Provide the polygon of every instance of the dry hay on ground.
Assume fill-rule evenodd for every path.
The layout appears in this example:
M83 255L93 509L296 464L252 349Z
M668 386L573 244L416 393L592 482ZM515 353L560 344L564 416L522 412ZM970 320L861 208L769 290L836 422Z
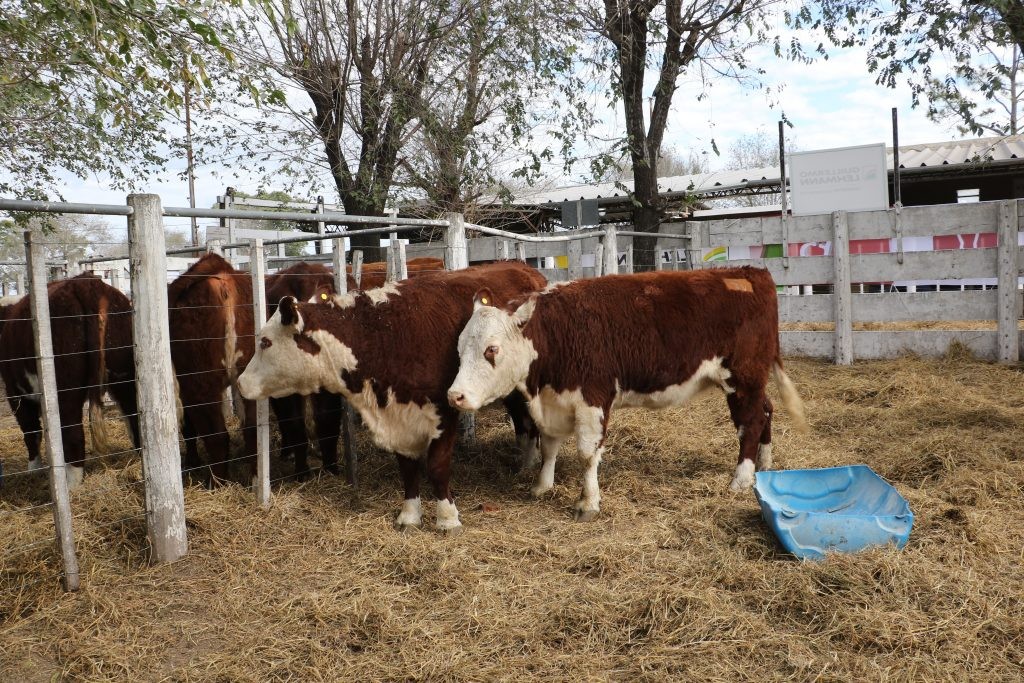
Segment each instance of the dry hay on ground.
M186 490L192 555L173 566L146 567L143 522L138 518L139 494L89 495L140 476L139 464L91 469L83 491L73 494L83 578L79 594L62 594L53 579L16 591L21 572L52 579L58 563L52 549L0 571L0 680L101 679L160 680L493 680L533 678L547 680L1018 680L1024 663L1024 407L1020 369L973 361L960 355L937 361L910 359L837 367L814 361L790 361L788 367L807 404L813 434L794 435L780 410L775 432L777 464L789 468L866 462L899 487L918 516L909 546L801 564L779 551L750 493L736 496L725 490L734 465L735 437L721 396L705 396L687 408L659 412L622 412L613 417L603 474L603 514L596 523L576 524L569 517L583 467L565 448L553 495L540 502L527 501L528 476L510 474L501 462L513 454L513 439L497 410L481 415L479 452L459 455L454 474L466 531L448 539L428 530L403 536L390 529L400 496L394 461L378 452L366 454L362 503L354 507L347 486L334 477L278 488L271 511L259 512L241 487ZM3 523L45 539L46 523L25 521L31 513Z

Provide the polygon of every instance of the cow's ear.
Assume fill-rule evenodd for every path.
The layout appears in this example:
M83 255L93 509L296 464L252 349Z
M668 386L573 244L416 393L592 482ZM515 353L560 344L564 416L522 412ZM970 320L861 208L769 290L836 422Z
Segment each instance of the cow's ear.
M521 327L529 321L533 314L535 307L536 300L535 297L531 297L517 307L512 316Z
M488 288L483 288L474 295L474 311L484 306L494 306L494 301L493 295Z
M294 296L284 296L281 300L278 307L281 317L281 325L288 326L301 327L302 319L297 307L297 302Z

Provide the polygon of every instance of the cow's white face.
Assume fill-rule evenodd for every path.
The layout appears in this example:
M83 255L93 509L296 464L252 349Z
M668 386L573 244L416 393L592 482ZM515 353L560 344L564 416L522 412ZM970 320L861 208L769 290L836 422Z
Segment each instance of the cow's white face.
M511 313L490 305L491 295L488 289L476 294L473 314L460 335L458 345L460 360L459 372L448 393L449 402L452 406L465 411L475 411L491 402L509 394L525 381L531 364L538 357L533 344L522 333L522 328L533 314L534 302L532 298Z
M294 394L308 395L317 392L322 386L321 370L323 363L320 357L323 350L318 342L303 331L303 320L296 306L296 300L291 296L282 298L277 311L264 326L256 337L254 355L238 380L238 388L243 397L250 400L272 397L276 398Z

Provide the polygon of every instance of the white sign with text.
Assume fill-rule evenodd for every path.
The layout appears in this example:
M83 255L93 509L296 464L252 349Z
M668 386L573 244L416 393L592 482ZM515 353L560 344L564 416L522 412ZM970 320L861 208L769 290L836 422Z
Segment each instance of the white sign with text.
M793 215L827 214L837 210L853 211L886 209L889 205L887 164L885 143L842 148L790 153L789 158L789 181Z

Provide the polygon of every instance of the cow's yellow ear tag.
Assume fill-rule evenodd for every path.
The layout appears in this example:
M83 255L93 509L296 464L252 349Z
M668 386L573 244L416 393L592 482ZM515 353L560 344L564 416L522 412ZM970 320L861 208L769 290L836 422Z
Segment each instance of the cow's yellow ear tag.
M487 305L489 303L487 298L482 298L481 301L482 304Z
M325 293L321 293L321 298L322 300L326 300L328 299L328 295Z

